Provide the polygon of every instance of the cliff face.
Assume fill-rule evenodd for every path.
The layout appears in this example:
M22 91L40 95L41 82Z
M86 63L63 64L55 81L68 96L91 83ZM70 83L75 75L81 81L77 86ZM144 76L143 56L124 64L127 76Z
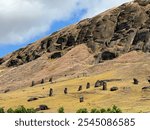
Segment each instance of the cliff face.
M0 59L0 64L4 64L9 67L13 66L17 66L34 60L40 57L44 54L47 54L49 58L53 59L58 58L67 53L70 49L79 44L84 44L93 51L93 53L95 56L95 63L98 63L102 61L112 59L117 57L122 54L127 53L134 50L140 50L144 52L150 52L150 0L136 0L133 2L124 4L117 8L109 10L94 17L90 19L85 19L74 25L72 25L54 33L53 34L34 43L29 45L28 46L10 54L10 55Z

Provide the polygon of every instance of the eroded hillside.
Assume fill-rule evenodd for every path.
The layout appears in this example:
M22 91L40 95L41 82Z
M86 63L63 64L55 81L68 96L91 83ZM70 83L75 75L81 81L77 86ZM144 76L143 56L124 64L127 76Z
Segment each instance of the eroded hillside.
M148 81L150 74L150 67L149 69L150 61L150 54L146 54L142 52L138 52L134 51L136 52L132 52L125 54L118 58L114 60L105 62L105 63L94 66L89 67L89 69L86 69L87 75L80 77L75 78L68 80L63 79L53 83L47 82L43 84L38 84L33 87L28 86L28 87L9 92L0 94L0 106L7 110L9 107L15 108L21 105L23 105L28 108L38 108L41 104L47 105L49 109L42 112L57 112L58 108L63 106L66 112L74 112L81 108L88 108L89 111L93 108L107 108L113 105L117 105L124 112L150 112L150 90L148 89L143 92L142 88L150 85ZM102 90L102 87L95 88L95 84L97 80L103 80L107 81L107 90ZM133 77L134 78L138 79L139 83L134 85L133 81ZM118 91L110 91L110 88L114 87L118 87ZM80 103L79 100L80 96L84 96L84 102ZM49 96L49 91L51 87L53 90L53 96ZM31 98L37 98L37 100L29 102L27 101ZM89 81L90 85L90 89L86 89L86 86ZM66 87L68 90L68 94L64 94L64 90ZM82 85L82 90L78 91L79 85Z
M39 82L42 80L40 79L48 80L51 76L56 80L60 78L70 78L79 76L89 72L86 72L89 67L94 66L100 63L104 62L108 60L112 60L126 53L133 51L141 51L146 53L150 51L150 10L150 6L149 1L145 2L141 2L141 0L135 0L137 1L124 4L116 8L111 9L100 14L92 18L87 19L83 20L76 24L67 27L63 29L33 43L24 48L22 48L0 59L0 63L3 69L0 73L0 90L3 91L6 89L15 89L27 86L30 86L32 81Z

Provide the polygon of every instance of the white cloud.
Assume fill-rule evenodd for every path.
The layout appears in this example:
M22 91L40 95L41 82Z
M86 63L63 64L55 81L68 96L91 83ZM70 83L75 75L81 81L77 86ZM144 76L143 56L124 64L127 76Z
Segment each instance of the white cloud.
M107 9L120 4L124 2L130 1L132 0L80 0L0 0L0 44L13 44L19 42L25 42L27 38L28 40L47 31L52 24L53 22L61 20L66 20L70 18L73 12L74 12L80 9L87 9L87 13L82 17L90 17L95 15Z
M91 0L84 0L86 1L82 1L81 4L81 8L84 7L88 8L87 9L87 13L82 17L84 18L91 17L96 15L99 14L99 13L111 8L116 7L126 2L134 1L132 0L94 0L92 3Z

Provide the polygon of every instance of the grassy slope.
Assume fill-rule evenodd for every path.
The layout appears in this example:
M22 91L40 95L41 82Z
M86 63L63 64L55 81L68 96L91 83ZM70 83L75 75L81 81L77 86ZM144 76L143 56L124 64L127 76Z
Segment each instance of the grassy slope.
M13 107L14 108L18 106L19 105L23 105L26 107L33 107L35 108L39 106L37 105L43 104L47 104L50 109L46 112L57 112L58 107L64 106L66 112L74 112L78 109L84 107L88 108L89 109L96 107L97 108L106 107L110 107L114 104L121 108L124 112L138 112L142 111L145 112L150 111L150 100L145 100L142 96L141 88L141 84L145 84L146 83L142 82L138 85L139 86L133 85L131 80L126 80L108 83L108 89L112 86L119 86L120 90L115 92L110 92L109 90L105 91L103 91L99 88L95 89L94 86L94 82L98 79L108 79L113 77L113 74L108 72L103 74L89 77L77 78L78 79L69 80L52 84L47 83L43 85L35 86L37 87L29 88L29 87L24 89L10 92L6 94L0 94L0 106L5 106L5 108ZM40 98L39 100L31 102L27 102L27 99L33 96L47 96L44 98ZM52 97L48 97L48 91L51 86L54 90L54 96ZM90 89L88 90L85 89L85 84L88 80L92 85ZM85 99L85 103L79 103L79 97L80 95L84 95ZM69 94L68 95L64 95L63 93L63 89L64 87L68 87ZM84 87L84 88L81 92L77 92L78 87L81 83ZM132 88L129 90L123 90L122 87L127 87L125 86L129 86Z
M20 105L24 105L26 107L31 108L31 107L35 108L42 104L46 104L50 109L45 112L57 112L57 109L62 106L65 108L65 112L76 112L77 109L85 107L89 109L94 108L111 107L112 105L116 105L121 108L125 112L150 112L150 92L145 93L141 91L141 88L145 86L149 86L149 83L147 81L147 77L149 76L150 70L149 66L150 64L149 55L140 53L140 55L136 53L131 53L119 58L115 61L109 62L102 66L100 65L89 69L96 72L87 77L83 77L65 80L66 81L60 81L60 80L53 84L47 83L33 87L28 87L14 91L9 92L5 94L0 94L0 106L6 109L11 107L15 108ZM94 84L98 79L102 80L103 79L122 79L122 81L116 81L108 83L108 91L102 91L101 88L94 88ZM33 96L34 97L39 97L44 96L44 98L39 98L39 100L31 102L27 102L28 99ZM54 88L54 97L48 97L49 88ZM139 85L133 85L132 80L135 76L140 81ZM113 86L118 86L119 90L115 92L110 92L109 89ZM79 104L79 99L80 95L83 95L85 99L85 102ZM91 87L88 91L85 88L87 82L91 82ZM63 90L67 86L69 94L64 96ZM83 85L83 89L81 92L77 92L77 90L79 85ZM100 70L104 67L110 68L108 70L101 72ZM124 91L123 87L127 87L128 89ZM96 76L97 71L98 73Z

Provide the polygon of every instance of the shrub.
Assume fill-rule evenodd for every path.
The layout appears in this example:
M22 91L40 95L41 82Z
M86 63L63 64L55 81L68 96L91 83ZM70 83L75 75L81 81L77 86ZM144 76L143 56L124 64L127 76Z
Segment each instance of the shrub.
M100 111L98 109L94 108L92 110L91 108L91 113L100 113Z
M100 113L107 113L107 109L106 111L103 107L101 110L100 108Z
M26 113L26 110L24 106L22 106L18 107L18 108L14 110L14 113Z
M0 108L0 113L5 113L3 108Z
M106 109L102 108L99 110L95 108L93 109L91 109L91 113L122 113L121 109L114 105L112 108L108 108Z
M107 111L107 113L111 113L111 108L108 108Z
M60 107L58 110L58 113L64 113L64 107Z
M10 107L7 111L7 113L14 113L14 110L11 108Z
M26 113L36 113L36 110L32 108L28 109L27 108Z
M88 110L86 108L82 108L76 111L78 112L75 113L88 113Z
M14 113L36 113L36 110L32 108L31 109L27 109L23 106L21 106L14 110Z
M28 109L27 109L23 106L21 106L17 108L13 110L14 109L10 108L5 112L10 113L36 113L36 110L32 108ZM0 113L5 113L3 108L0 108Z
M122 113L121 109L114 105L112 108L111 112L114 113Z

